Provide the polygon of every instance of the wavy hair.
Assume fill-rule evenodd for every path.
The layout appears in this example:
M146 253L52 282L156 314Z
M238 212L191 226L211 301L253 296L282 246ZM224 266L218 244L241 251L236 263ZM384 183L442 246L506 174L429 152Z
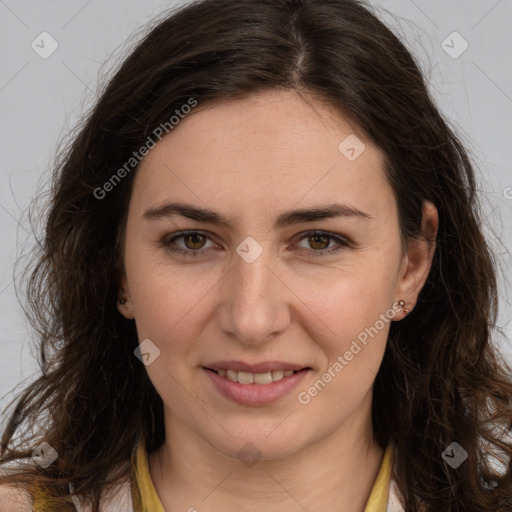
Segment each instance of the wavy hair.
M131 476L131 461L139 436L143 435L149 453L164 443L163 403L133 352L138 343L135 323L119 314L116 304L122 265L120 248L136 166L110 188L105 198L98 192L173 113L193 98L201 105L241 98L266 89L306 90L350 119L384 154L385 172L396 196L402 240L421 238L421 205L428 200L437 207L440 221L433 263L415 309L403 320L391 324L385 355L375 381L372 415L374 434L382 448L392 441L396 446L395 478L407 512L418 512L422 503L429 512L510 511L512 500L512 447L504 435L512 419L512 373L492 342L497 312L497 265L482 231L475 173L467 150L434 105L421 69L399 38L381 21L368 3L356 0L198 0L168 13L137 43L112 76L93 107L59 155L44 210L44 237L27 272L28 313L39 338L41 375L13 401L2 432L0 468L28 457L40 441L47 441L60 455L47 469L24 464L0 479L30 490L44 488L53 498L54 510L72 510L69 484L99 512L99 502L106 488ZM454 440L469 454L467 460L454 470L440 456Z

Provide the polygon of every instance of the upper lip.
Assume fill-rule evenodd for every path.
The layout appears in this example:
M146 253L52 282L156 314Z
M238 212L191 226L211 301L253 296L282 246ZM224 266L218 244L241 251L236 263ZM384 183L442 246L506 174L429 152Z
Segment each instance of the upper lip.
M270 361L264 361L256 363L252 363L236 360L230 360L226 361L220 361L203 366L213 370L228 370L239 371L258 374L259 373L264 373L272 371L283 370L283 371L290 370L297 371L310 367L306 365L274 360Z

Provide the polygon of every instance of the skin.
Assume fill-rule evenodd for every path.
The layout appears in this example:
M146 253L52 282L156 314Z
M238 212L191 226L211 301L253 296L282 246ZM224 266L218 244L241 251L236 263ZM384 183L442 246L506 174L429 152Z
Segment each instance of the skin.
M150 475L166 511L264 511L269 512L343 510L347 512L363 512L382 460L383 450L374 442L371 421L372 386L385 350L390 322L305 406L296 397L316 382L359 335L402 298L411 310L427 277L435 247L433 242L412 239L405 249L401 244L395 196L382 170L382 153L359 134L356 126L313 97L291 91L265 91L242 100L199 106L147 154L137 172L130 201L124 244L125 275L121 284L127 303L118 307L125 317L135 319L139 340L150 339L162 352L146 369L165 406L166 444L149 456ZM241 406L219 394L202 369L207 362L237 358L249 362L279 360L300 363L313 369L299 387L273 403L262 406ZM142 213L171 199L213 209L232 220L234 229L177 217L145 221ZM371 218L345 217L325 219L274 229L274 219L283 211L332 203L343 202L367 213ZM175 246L191 252L204 249L203 256L178 256L158 242L179 230L204 230L211 238L177 239ZM354 133L367 147L355 161L350 161L338 150L339 143ZM264 250L251 264L239 256L235 248L250 235ZM422 210L425 232L435 236L438 224L437 209L427 202ZM249 442L260 451L261 459L251 467L241 462L236 453ZM346 238L350 247L341 247L335 239L307 238L310 230L321 230ZM325 257L307 257L336 246L341 250ZM400 321L406 314L398 309L392 321Z

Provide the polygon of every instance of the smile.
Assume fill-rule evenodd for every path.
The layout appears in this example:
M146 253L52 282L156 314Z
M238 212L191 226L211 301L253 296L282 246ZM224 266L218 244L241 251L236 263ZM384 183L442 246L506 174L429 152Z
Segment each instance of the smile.
M212 384L212 388L223 397L240 405L251 406L263 406L289 395L293 391L312 369L308 367L298 370L274 370L261 373L219 369L214 370L203 366L202 370Z
M219 375L228 379L233 382L237 382L243 384L260 384L264 385L281 380L285 377L288 377L298 372L291 370L278 370L270 372L260 373L254 373L239 371L220 369L222 370L212 370Z

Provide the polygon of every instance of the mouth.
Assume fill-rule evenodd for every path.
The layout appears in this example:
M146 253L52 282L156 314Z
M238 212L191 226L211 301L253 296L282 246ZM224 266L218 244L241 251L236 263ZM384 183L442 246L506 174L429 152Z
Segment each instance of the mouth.
M227 369L214 369L206 367L203 367L204 369L214 373L232 382L243 384L251 384L268 385L282 380L295 374L312 369L310 367L303 368L299 370L277 370L258 373L254 373L243 371L239 371Z
M225 368L225 364L215 364L216 368L205 366L201 368L208 380L220 395L240 405L254 407L265 406L286 397L306 379L312 368L308 367L301 368L300 365L290 365L283 362L282 366L289 366L285 369L281 369L275 364L261 364L262 368L257 368L258 373L236 370L232 367L245 367L249 366L231 362L231 369Z

